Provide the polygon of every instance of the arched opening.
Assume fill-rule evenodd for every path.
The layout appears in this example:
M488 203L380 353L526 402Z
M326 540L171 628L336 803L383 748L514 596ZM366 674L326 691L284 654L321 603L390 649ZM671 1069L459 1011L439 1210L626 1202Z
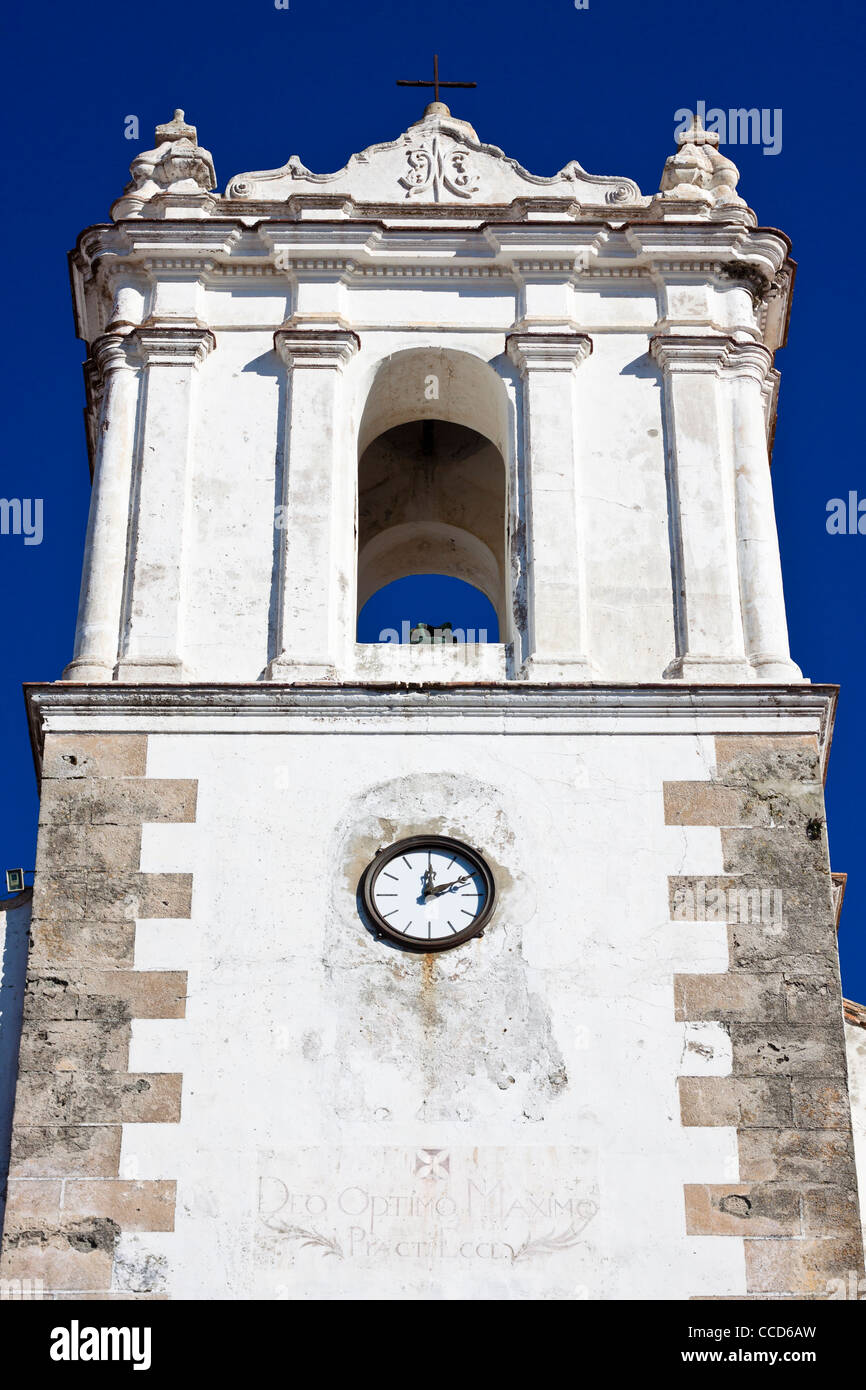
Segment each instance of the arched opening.
M369 393L359 433L357 608L359 616L373 596L410 577L434 576L453 581L480 592L492 607L498 622L480 627L489 642L508 641L507 474L505 459L508 411L503 383L490 366L468 353L443 349L416 349L400 353L380 364ZM458 608L452 616L404 612L400 621L451 621L456 629L481 625L463 622ZM358 642L370 642L369 626L358 624ZM462 606L454 589L451 600Z
M438 574L408 576L395 580L379 589L364 604L358 617L358 641L362 643L384 643L445 645L499 642L499 624L496 612L488 597L478 588L462 580Z

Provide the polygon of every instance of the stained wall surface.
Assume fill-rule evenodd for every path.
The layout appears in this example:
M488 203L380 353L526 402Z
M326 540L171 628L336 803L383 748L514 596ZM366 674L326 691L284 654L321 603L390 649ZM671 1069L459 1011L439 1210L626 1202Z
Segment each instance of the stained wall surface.
M41 844L53 859L37 888L4 1256L6 1277L44 1277L47 1289L172 1297L359 1298L657 1298L820 1291L861 1259L830 879L824 842L807 831L823 805L814 718L642 719L448 712L400 714L390 697L335 695L332 714L212 712L93 719L114 731L47 733ZM498 882L498 907L482 938L434 958L407 954L373 938L357 908L358 878L380 846L422 831L458 836L486 854Z

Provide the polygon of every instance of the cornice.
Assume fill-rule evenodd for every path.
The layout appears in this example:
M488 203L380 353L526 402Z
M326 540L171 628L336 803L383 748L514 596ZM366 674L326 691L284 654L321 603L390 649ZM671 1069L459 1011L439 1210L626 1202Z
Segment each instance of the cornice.
M637 266L656 265L686 273L742 263L745 278L761 265L768 284L786 263L789 244L781 232L702 222L668 224L552 221L483 224L457 229L452 227L386 226L379 222L366 223L261 221L252 225L233 220L216 223L135 221L121 226L98 224L83 232L72 255L82 268L95 265L103 256L133 258L138 265L147 256L165 265L215 260L218 264L243 255L242 242L251 248L257 243L269 261L276 254L301 261L329 259L325 247L332 246L331 259L374 266L381 257L400 258L411 245L425 256L452 254L479 242L492 261L520 268L519 262L561 261L564 268L574 268L574 257L591 250L593 262L605 263L608 241L616 242L612 259L621 263L624 249Z
M614 285L649 295L676 278L708 282L718 290L738 284L761 302L738 314L743 329L757 322L768 346L775 351L783 337L794 267L785 262L788 240L773 230L704 222L639 225L608 220L593 223L543 222L502 223L471 227L386 227L378 223L272 222L247 225L235 220L214 223L133 221L120 227L100 225L83 232L70 263L80 336L92 340L107 329L102 301L109 284L128 276L147 283L169 278L194 278L207 288L234 281L271 281L282 288L306 276L336 280L345 285L395 284L490 285L510 294L531 279L552 279L586 291Z
M822 763L827 761L838 695L837 685L771 684L704 685L668 682L641 684L538 684L516 681L491 684L371 684L296 685L280 683L153 685L112 683L103 685L64 683L26 685L24 689L34 751L38 765L48 719L59 718L187 717L225 715L230 722L243 715L277 719L288 714L339 722L361 718L388 719L414 714L449 717L466 715L500 728L503 716L530 717L541 722L567 717L597 720L691 718L709 723L746 717L819 720Z

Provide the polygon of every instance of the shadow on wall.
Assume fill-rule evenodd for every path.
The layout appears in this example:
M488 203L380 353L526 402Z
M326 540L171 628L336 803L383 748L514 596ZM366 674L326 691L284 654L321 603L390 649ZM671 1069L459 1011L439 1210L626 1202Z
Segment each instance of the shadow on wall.
M32 897L32 889L28 889L13 898L0 901L0 1235L3 1228L18 1061L27 966Z

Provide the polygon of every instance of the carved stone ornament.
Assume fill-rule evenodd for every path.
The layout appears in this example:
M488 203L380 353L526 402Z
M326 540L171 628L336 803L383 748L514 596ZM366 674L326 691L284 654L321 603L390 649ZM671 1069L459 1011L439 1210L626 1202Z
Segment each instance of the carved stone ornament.
M212 156L208 150L198 145L196 128L186 123L183 110L177 109L172 121L156 128L154 149L139 153L130 165L131 180L112 209L113 220L165 215L165 210L157 205L147 208L152 201L167 195L177 199L187 215L213 201L207 195L217 185Z
M414 205L436 203L465 203L471 199L485 205L506 204L529 197L560 198L590 206L647 206L649 201L631 179L588 175L575 160L550 178L533 175L495 146L482 143L471 125L452 116L446 104L430 103L423 116L396 140L376 145L352 156L345 168L329 175L312 173L295 155L280 169L239 174L230 181L225 198L261 203L282 202L298 195L320 197L326 195L368 204Z
M659 191L666 197L695 203L707 210L721 206L746 207L745 201L735 192L740 173L734 163L718 152L719 137L717 133L705 130L699 116L694 115L690 128L677 135L678 152L666 160Z
M407 191L405 195L409 198L431 192L435 202L440 202L443 194L466 199L470 198L479 190L479 182L473 166L471 154L457 146L443 146L438 137L434 136L429 146L423 144L407 149L408 173L398 181Z

